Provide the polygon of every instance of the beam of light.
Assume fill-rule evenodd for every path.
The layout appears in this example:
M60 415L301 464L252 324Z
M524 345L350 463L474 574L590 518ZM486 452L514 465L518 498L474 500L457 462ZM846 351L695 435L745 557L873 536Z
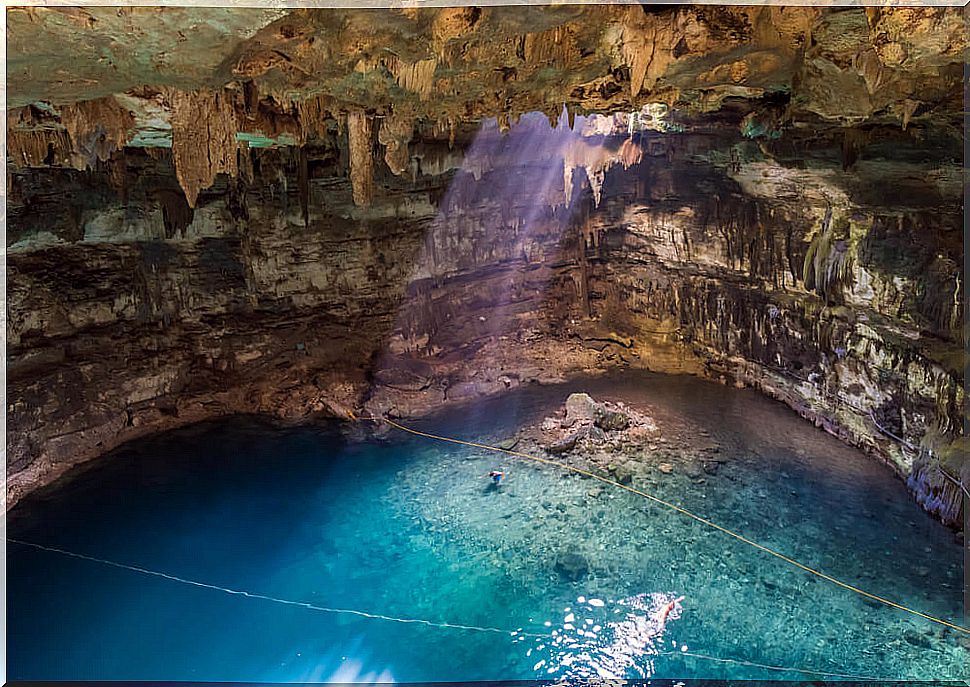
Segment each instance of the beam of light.
M615 164L628 167L641 161L641 148L626 131L607 118L576 116L571 123L565 108L554 126L543 113L527 113L504 134L494 119L486 120L467 148L415 257L408 286L389 339L377 357L376 370L408 369L408 362L434 362L450 355L452 362L469 361L479 347L521 334L523 329L537 325L536 317L557 273L553 266L577 261L576 246L584 241L578 222L600 199L606 171ZM384 408L370 407L378 415Z
M328 683L367 685L395 683L396 679L390 668L374 669L372 665L376 662L367 646L367 639L363 636L359 635L352 638L343 639L338 643L328 642L325 650L318 652L307 649L285 656L279 667L266 672L262 677L262 682L311 684Z

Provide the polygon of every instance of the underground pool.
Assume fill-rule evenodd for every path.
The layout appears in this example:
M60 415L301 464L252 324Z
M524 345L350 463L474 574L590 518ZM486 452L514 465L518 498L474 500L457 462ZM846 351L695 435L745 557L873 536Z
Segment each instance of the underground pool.
M428 681L594 677L660 678L944 680L966 677L969 653L959 632L850 592L637 495L549 466L391 430L378 434L347 423L280 429L256 417L235 417L137 440L25 499L10 513L8 554L9 678L249 681ZM496 444L553 414L574 390L621 402L650 416L658 430L635 461L634 485L853 585L955 624L962 624L962 549L953 533L921 511L889 468L843 444L763 396L691 378L631 373L544 386L533 385L407 424L425 431ZM698 456L717 452L716 469L698 469ZM508 474L498 486L482 476L498 468Z

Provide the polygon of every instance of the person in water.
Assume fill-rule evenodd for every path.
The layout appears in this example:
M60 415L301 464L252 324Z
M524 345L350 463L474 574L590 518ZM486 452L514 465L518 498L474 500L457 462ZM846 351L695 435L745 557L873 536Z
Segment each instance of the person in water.
M493 470L488 473L487 477L490 478L495 485L499 485L505 476L505 472L497 470Z
M662 608L658 615L658 620L660 627L664 626L670 613L674 610L677 604L683 601L686 598L682 596L671 601Z

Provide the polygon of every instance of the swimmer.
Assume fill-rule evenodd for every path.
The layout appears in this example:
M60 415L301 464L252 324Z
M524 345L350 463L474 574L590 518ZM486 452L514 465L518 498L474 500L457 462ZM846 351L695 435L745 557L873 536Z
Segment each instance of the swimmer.
M672 612L678 603L684 601L685 597L681 596L665 605L661 610L658 616L659 623L661 627L664 626L670 613Z
M496 485L500 484L506 473L502 471L496 470L491 470L486 476L491 479L494 484Z

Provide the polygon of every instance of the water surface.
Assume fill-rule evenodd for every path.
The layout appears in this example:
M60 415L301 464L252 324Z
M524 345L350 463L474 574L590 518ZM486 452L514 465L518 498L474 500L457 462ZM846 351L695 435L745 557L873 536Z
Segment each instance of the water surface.
M313 608L240 595L10 543L8 550L8 673L12 679L102 679L251 681L428 681L613 676L626 677L788 679L848 676L917 680L966 678L969 654L952 631L848 592L637 496L552 468L397 433L382 441L348 441L337 428L275 429L254 418L239 418L180 430L129 445L43 493L27 498L10 514L9 537L225 588L310 604ZM670 462L670 474L645 467L634 484L848 582L960 625L962 618L962 551L951 533L922 512L887 468L836 441L769 399L690 378L630 374L547 387L530 387L418 422L413 427L493 443L553 412L576 389L624 401L652 415L661 430L646 463ZM721 462L713 475L700 469L699 452L716 446ZM679 595L685 601L661 628L656 612ZM498 490L481 475L498 466L511 472ZM584 560L587 574L564 574L562 560Z

